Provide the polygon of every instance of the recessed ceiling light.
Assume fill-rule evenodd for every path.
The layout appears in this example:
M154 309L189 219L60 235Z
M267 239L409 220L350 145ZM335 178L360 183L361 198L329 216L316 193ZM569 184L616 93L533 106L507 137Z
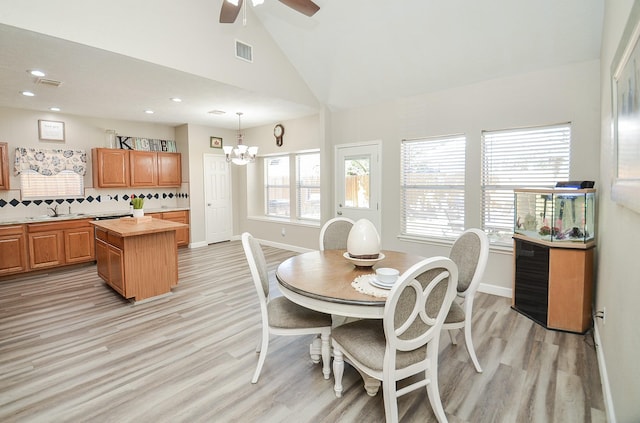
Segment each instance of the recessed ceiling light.
M43 77L46 75L43 71L35 69L34 70L30 70L26 71L28 72L32 75L38 77Z
M21 93L22 95L32 97L36 95L33 92L29 91L21 91Z
M154 114L154 112L155 111L151 110L148 109L144 111L144 113L149 114Z
M171 101L179 103L180 102L182 102L182 99L181 98L173 97L169 99L171 100Z
M50 111L54 111L57 112L61 110L59 107L50 107L49 109Z
M216 115L221 115L226 113L225 111L219 110L212 110L207 113L211 114Z

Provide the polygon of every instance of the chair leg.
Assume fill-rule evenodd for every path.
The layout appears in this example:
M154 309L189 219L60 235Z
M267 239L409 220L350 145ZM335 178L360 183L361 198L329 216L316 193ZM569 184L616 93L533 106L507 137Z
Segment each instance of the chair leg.
M342 380L344 369L344 359L342 351L335 347L334 343L334 358L333 365L334 379L335 381L334 386L334 390L337 397L341 397L343 388L342 384Z
M321 347L322 342L320 337L318 334L313 340L311 344L310 345L310 357L312 361L312 362L316 364L320 362L321 357L322 345Z
M399 420L398 411L396 382L393 380L385 380L383 383L383 395L386 423L397 423Z
M439 392L438 381L438 357L437 354L435 356L431 355L429 369L426 370L425 375L425 379L429 380L429 381L426 387L428 398L435 416L440 423L448 421L445 413L442 404Z
M457 345L456 338L455 334L454 336L454 331L458 331L456 330L450 330L448 331L451 342L453 345Z
M471 329L470 321L466 321L464 330L465 336L465 342L466 348L471 358L477 372L482 374L482 369L480 365L473 345Z
M257 383L263 366L266 358L268 348L269 338L269 333L268 328L265 324L263 327L261 338L261 343L257 351L260 355L259 356L258 363L251 382L253 384Z
M327 380L329 379L331 371L330 366L331 355L330 346L330 334L326 332L321 334L322 354L323 367L323 371L324 379Z

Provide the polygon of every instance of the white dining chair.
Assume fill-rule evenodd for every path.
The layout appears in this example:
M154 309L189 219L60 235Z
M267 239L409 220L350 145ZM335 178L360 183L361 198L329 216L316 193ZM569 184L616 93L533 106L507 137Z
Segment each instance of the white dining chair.
M257 348L259 355L258 363L252 379L252 383L257 383L266 358L270 334L291 336L320 334L321 342L321 352L324 378L328 379L330 375L330 339L332 320L331 315L311 310L294 303L282 296L271 298L269 290L269 279L266 261L260 244L250 234L245 232L242 236L242 243L259 299L262 322L261 338ZM309 348L313 355L314 348L312 344Z
M489 241L485 232L479 229L471 228L462 233L451 248L449 256L458 267L458 282L456 298L444 322L443 329L448 331L453 344L456 344L455 332L459 329L464 329L465 345L477 372L483 373L474 348L472 336L472 315L474 298L484 273L488 259L489 251Z
M320 251L331 249L344 249L346 252L347 244L347 239L354 222L353 220L345 217L335 217L326 222L321 229L319 239L319 247Z
M425 386L431 406L439 422L447 421L439 394L438 381L438 345L442 325L455 296L458 275L456 266L451 259L443 257L433 257L421 261L402 274L390 292L385 306L383 320L366 319L353 322L334 328L332 335L334 358L333 368L335 381L334 390L338 397L342 396L342 380L345 360L353 365L363 376L368 394L375 396L370 379L381 381L383 393L386 421L394 423L398 421L398 397ZM396 385L397 381L422 373L424 377L400 389Z

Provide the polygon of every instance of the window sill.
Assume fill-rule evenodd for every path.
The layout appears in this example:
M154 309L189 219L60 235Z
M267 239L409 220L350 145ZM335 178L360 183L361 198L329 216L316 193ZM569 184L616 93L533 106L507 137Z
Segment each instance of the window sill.
M456 239L436 238L416 237L416 236L399 235L397 238L402 241L439 246L451 247ZM512 255L513 251L513 247L511 244L497 243L490 243L490 252L498 254Z
M286 218L282 218L267 216L250 216L246 219L256 221L268 222L273 223L295 225L293 226L309 227L320 228L320 223L313 221L299 220Z

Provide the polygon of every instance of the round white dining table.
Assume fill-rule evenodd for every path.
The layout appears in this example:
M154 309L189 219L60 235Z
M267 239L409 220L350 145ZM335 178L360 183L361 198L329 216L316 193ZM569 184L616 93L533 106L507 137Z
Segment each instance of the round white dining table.
M396 251L382 251L385 257L372 267L360 267L353 264L344 257L345 250L326 250L304 253L287 259L277 267L276 276L280 290L285 297L298 304L311 309L335 315L357 318L364 318L383 319L386 298L378 297L359 292L350 283L360 275L374 274L376 268L387 267L398 269L401 274L413 265L425 258L420 256Z

